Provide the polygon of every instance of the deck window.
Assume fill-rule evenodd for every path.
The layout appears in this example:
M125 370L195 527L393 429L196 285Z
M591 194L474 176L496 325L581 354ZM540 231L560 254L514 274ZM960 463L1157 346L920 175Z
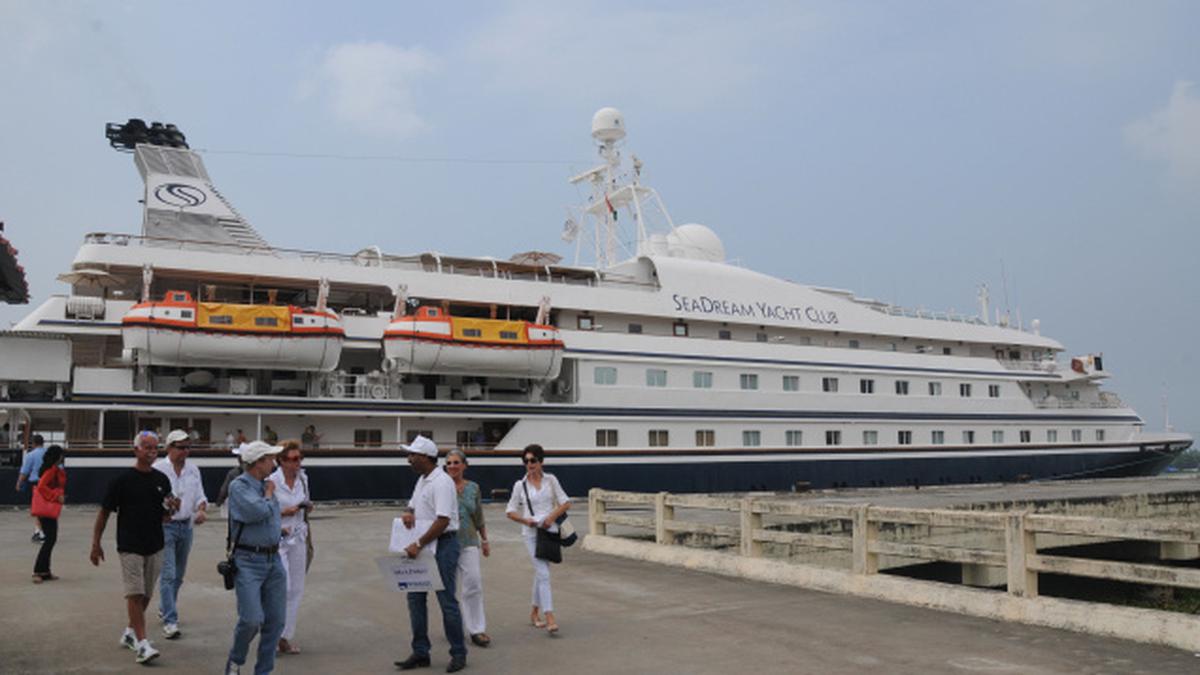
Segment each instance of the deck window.
M988 393L989 397L994 398L1000 398L1000 385L996 384L989 384L988 387Z
M731 331L726 329L718 330L718 339L723 340L731 340L732 336L731 335Z
M374 448L382 447L382 429L355 429L354 434L354 447L359 448L367 447Z
M711 389L713 386L713 373L710 371L693 371L693 388Z
M799 391L800 387L800 380L799 376L793 375L784 375L782 378L783 390L791 392Z
M617 447L618 443L618 429L596 429L596 447Z
M678 322L673 325L673 335L680 337L687 337L689 333L688 328L688 324L682 322Z
M895 393L898 395L909 395L909 382L904 380L897 380L895 383Z
M850 349L860 349L860 341L856 339L852 339L847 342Z
M582 331L589 331L594 330L594 317L587 315L582 315L577 317L577 328Z
M715 431L710 429L703 429L695 431L695 445L698 447L711 447L715 445Z
M1082 442L1082 429L1072 429L1071 432L1071 441L1075 443Z
M932 430L931 433L931 443L934 445L941 445L945 443L945 432L942 430Z
M669 444L669 431L661 429L653 429L648 431L648 442L650 447L667 447Z
M975 443L975 430L964 430L962 433L962 442L969 445Z
M899 445L912 445L912 430L902 430L898 432L897 437L897 441Z
M1058 434L1057 430L1047 430L1046 434L1046 438L1047 442L1052 443L1058 442Z
M1019 430L1019 439L1021 443L1031 443L1031 430Z
M761 445L761 432L757 430L744 430L742 433L742 445L748 447L757 447Z
M1095 440L1102 443L1105 439L1105 429L1095 429Z
M785 433L785 442L787 446L801 446L803 443L803 434L802 430L787 430Z
M274 327L278 325L277 317L255 317L255 326Z
M860 379L860 393L865 394L874 394L874 380L870 379Z
M643 328L642 324L638 323L629 323L627 328L627 332L631 334L640 334L643 332Z
M667 387L667 371L664 369L646 369L646 385L649 387Z
M768 342L768 337L767 333L763 332L756 332L756 341L761 343L762 342Z
M928 382L928 388L929 396L942 396L942 384L939 382Z
M998 444L1004 443L1004 430L992 430L992 442Z
M594 383L598 385L615 385L617 382L617 369L614 367L598 366L594 370Z
M863 445L878 445L878 431L874 430L864 430L862 433L862 439Z
M822 380L822 391L829 393L834 393L838 392L838 378L834 377L824 377Z
M758 390L758 375L751 373L743 373L739 375L740 388L744 390Z
M828 430L825 432L826 444L828 446L836 446L841 445L841 431L837 430Z
M972 394L972 385L969 383L960 383L960 397L969 398Z

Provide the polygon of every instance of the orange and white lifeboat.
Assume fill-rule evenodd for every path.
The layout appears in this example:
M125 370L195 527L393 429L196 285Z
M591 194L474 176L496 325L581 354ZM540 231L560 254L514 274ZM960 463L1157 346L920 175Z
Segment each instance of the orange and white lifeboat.
M563 344L558 329L553 326L524 321L454 317L435 307L420 307L415 314L396 318L390 322L384 334L385 356L397 371L409 373L426 373L540 379L553 379L559 376L562 364Z
M189 292L169 290L161 300L135 304L122 318L123 347L127 350L136 350L141 365L320 371L331 371L338 365L345 336L339 317L330 310L304 309L289 305L254 305L195 301Z

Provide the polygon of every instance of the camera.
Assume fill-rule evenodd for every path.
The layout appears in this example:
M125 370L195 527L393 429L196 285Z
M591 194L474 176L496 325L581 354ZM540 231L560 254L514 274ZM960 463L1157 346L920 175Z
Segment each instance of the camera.
M235 579L238 570L235 561L231 558L218 562L217 567L218 572L223 578L225 590L233 590L235 585Z

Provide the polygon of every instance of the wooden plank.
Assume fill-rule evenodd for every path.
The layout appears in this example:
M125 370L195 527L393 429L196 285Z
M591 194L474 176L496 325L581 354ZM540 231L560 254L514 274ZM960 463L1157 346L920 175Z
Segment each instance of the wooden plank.
M690 508L725 511L741 511L741 500L737 498L714 497L701 494L668 494L665 505L678 508Z
M911 544L886 541L876 541L870 547L871 551L878 554L892 555L927 560L994 565L1003 568L1006 564L1006 555L1002 552L946 546Z
M827 535L758 529L754 533L755 540L784 544L806 546L827 549L850 550L852 546L852 539L848 536Z
M1037 571L1147 584L1162 585L1186 588L1200 589L1200 569L1180 568L1143 564L1088 559L1062 556L1030 555L1028 559L1028 567Z
M1027 528L1040 533L1070 534L1087 536L1156 541L1171 541L1189 543L1200 543L1200 525L1189 522L1156 520L1152 521L1108 518L1067 516L1044 514L1029 514L1026 520Z
M640 517L620 514L611 512L607 512L598 519L607 525L623 525L635 527L645 528L653 530L656 528L655 522L653 517Z
M609 503L635 504L654 505L655 493L646 493L622 492L603 490L597 490L597 498L602 501Z
M957 527L973 529L1003 531L1005 522L1005 513L941 509L909 509L893 507L874 507L870 508L870 517L872 521L891 523L913 524L942 527Z
M734 526L673 520L669 520L665 525L665 529L672 534L686 533L740 538L740 531L738 527Z

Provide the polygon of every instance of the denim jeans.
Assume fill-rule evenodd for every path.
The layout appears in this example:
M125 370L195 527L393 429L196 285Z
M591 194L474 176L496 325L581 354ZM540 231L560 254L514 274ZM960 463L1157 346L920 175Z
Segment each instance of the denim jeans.
M193 530L190 521L171 521L163 524L164 544L162 569L160 579L160 610L165 623L178 623L178 615L176 603L179 590L183 582L193 538Z
M465 657L467 653L465 645L461 614L456 595L456 576L460 549L456 534L452 533L438 538L435 557L444 588L436 593L443 619L443 628L450 647L449 653L453 657ZM428 636L427 599L427 592L408 592L407 599L409 614L413 635L411 646L413 654L420 656L430 655L431 644Z
M279 554L264 554L236 551L234 557L238 569L236 577L235 590L237 601L238 620L235 628L233 645L229 653L229 661L240 666L246 662L250 644L256 634L260 634L254 674L272 673L278 643L284 627L286 600L286 576Z

